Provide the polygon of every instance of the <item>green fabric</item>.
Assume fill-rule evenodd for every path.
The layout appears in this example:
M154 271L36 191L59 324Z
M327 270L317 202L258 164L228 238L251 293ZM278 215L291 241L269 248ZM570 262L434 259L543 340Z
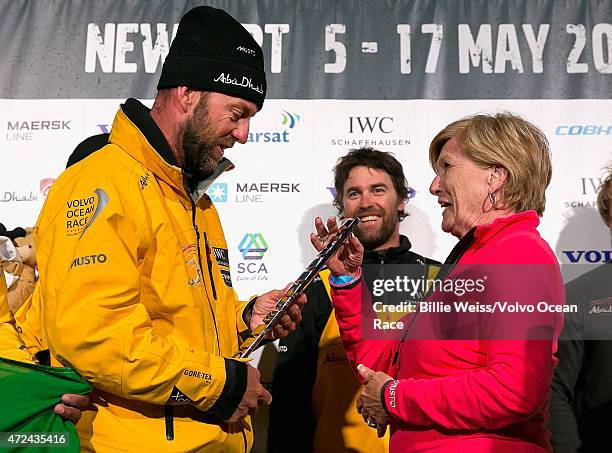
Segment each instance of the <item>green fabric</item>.
M66 420L54 413L54 406L61 402L61 396L65 394L79 394L84 395L91 392L91 386L72 368L52 367L14 361L0 357L0 432L27 432L68 433L69 439L69 448L61 447L36 448L30 447L17 449L20 451L48 451L79 452L80 445L76 429L72 422Z

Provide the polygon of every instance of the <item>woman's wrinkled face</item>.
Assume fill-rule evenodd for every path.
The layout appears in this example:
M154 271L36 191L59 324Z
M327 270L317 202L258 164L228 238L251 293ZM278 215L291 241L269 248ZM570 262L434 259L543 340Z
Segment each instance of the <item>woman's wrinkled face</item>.
M453 138L444 145L436 163L436 176L430 186L430 192L438 198L438 202L443 209L441 229L461 239L471 228L479 224L479 219L483 215L488 193L491 171L478 165L461 150L457 139Z

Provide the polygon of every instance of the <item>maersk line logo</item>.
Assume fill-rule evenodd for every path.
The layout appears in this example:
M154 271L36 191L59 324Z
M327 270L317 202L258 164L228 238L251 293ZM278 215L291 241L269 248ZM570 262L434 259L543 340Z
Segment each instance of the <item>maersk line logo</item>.
M248 260L261 260L268 249L268 245L265 240L261 233L246 233L240 243L238 248L242 255L243 259Z
M213 202L227 202L228 198L228 187L227 183L215 183L211 185L207 191L207 193Z
M247 141L257 143L288 143L291 139L291 133L301 121L301 115L296 113L290 112L284 110L280 112L280 127L276 130L257 131L249 132Z

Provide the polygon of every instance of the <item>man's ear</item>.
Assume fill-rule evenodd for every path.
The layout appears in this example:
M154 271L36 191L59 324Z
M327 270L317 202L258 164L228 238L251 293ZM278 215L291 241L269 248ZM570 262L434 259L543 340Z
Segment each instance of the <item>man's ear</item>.
M407 200L405 199L399 201L397 207L397 211L400 212L404 213L406 208Z
M508 173L507 169L501 166L496 165L492 167L489 176L489 189L490 193L496 193L502 189L506 182L508 177Z
M190 88L184 86L180 86L176 88L176 99L179 107L184 114L188 113L199 100L199 92Z

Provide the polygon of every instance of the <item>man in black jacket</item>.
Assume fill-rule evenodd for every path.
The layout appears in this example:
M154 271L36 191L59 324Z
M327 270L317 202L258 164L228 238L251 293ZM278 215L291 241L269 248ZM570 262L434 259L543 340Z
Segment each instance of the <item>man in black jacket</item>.
M576 305L579 313L566 313L564 328L560 336L557 354L560 363L556 368L552 384L549 425L552 433L551 441L555 453L567 453L586 452L593 453L610 451L609 438L610 422L612 418L612 278L612 261L607 262L566 284L566 305ZM598 193L598 210L603 220L612 231L611 201L612 197L612 168Z
M302 322L294 333L281 341L272 387L273 402L271 406L268 439L268 452L323 452L354 451L373 453L388 451L388 438L378 439L376 430L368 427L356 411L355 402L361 386L349 365L342 346L328 291L326 271L307 289L307 303L302 313ZM399 222L406 217L405 208L410 192L401 164L390 154L369 148L354 149L339 160L334 170L336 194L334 204L342 217L358 217L362 220L355 233L365 247L364 270L367 282L368 265L394 264L403 265L401 269L412 279L432 278L439 268L439 263L412 252L410 240L399 233Z

